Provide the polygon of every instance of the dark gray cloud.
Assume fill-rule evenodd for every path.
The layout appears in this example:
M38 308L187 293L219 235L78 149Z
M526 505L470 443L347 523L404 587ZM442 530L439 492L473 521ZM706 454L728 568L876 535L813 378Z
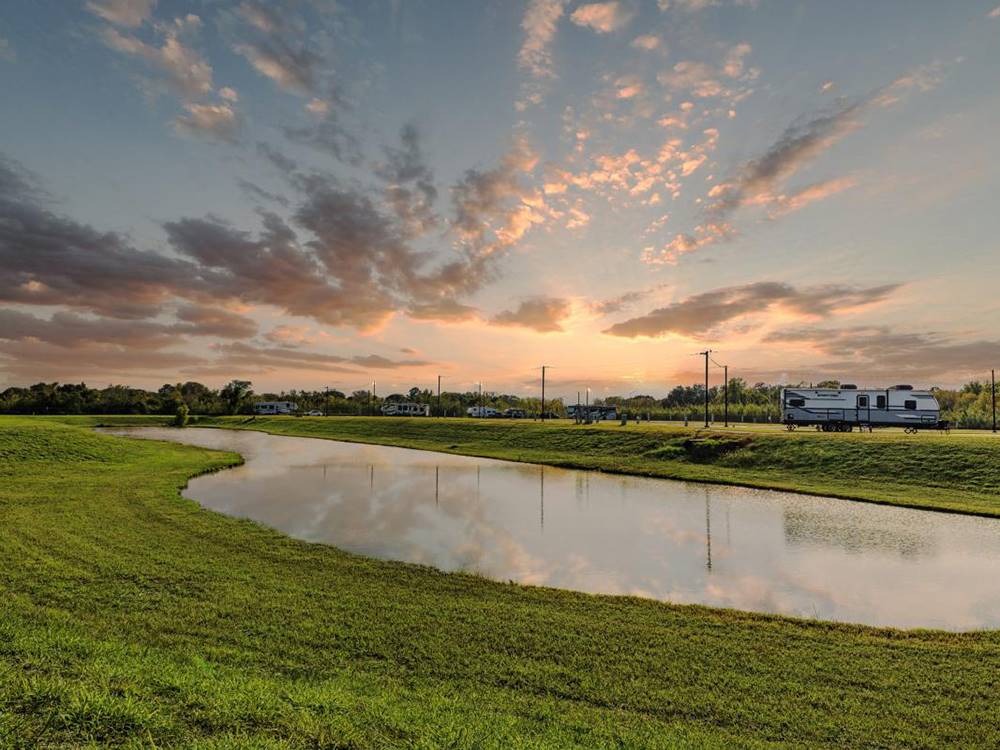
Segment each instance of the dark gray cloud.
M723 288L692 296L673 304L616 324L605 330L607 334L632 338L640 336L655 337L670 333L685 335L700 335L709 333L719 325L750 314L765 312L775 306L804 315L826 317L840 310L884 300L898 289L899 285L892 284L863 288L842 285L823 285L798 288L783 282L760 282L746 285Z
M830 359L808 368L808 372L830 377L855 380L872 385L912 381L919 382L937 378L961 378L966 374L978 376L989 371L1000 359L1000 341L985 339L969 339L933 332L899 332L883 326L856 326L847 328L799 327L773 331L766 338L764 342L775 345L786 344L797 347L807 347Z
M363 159L361 145L357 136L341 122L339 114L331 109L320 120L303 125L282 127L282 131L286 138L295 143L308 146L325 153L344 163L359 167Z
M272 211L260 210L261 226L256 233L236 228L216 217L182 218L162 225L177 257L136 249L124 235L100 231L56 213L33 177L13 162L0 159L0 301L32 305L63 305L114 317L138 319L155 317L164 303L178 297L200 304L235 302L276 306L285 312L333 325L377 326L396 311L459 310L457 299L473 292L493 278L488 259L459 253L446 260L429 250L417 250L409 243L411 231L372 194L345 187L326 175L292 173L288 178L298 197L291 225Z
M285 208L289 208L290 202L285 196L265 190L251 181L239 178L237 183L242 192L251 200L269 202L277 204Z
M155 315L160 305L177 289L196 289L204 284L203 274L196 264L135 249L124 236L113 232L102 232L54 212L35 181L18 165L0 156L0 301L33 305L65 305L89 310L114 317L143 318Z
M591 302L589 305L591 311L599 315L607 315L617 313L629 308L638 302L652 294L658 287L647 289L637 290L624 293L615 297L603 300Z
M402 129L400 135L401 146L385 148L385 162L376 166L375 174L387 184L385 189L387 201L401 222L413 235L418 236L428 231L438 224L439 220L434 208L438 193L432 171L424 160L418 131L415 125L407 124Z
M183 323L172 326L175 332L201 336L213 336L221 338L234 339L249 338L257 333L257 325L255 321L237 313L211 306L189 304L181 307L176 311L176 317Z
M540 332L554 332L563 330L561 322L570 315L571 303L568 299L536 297L522 301L517 308L501 312L491 319L491 324L501 326L511 326L524 327Z
M260 346L244 342L213 345L212 350L215 358L199 367L197 371L201 374L244 372L268 372L285 369L322 371L326 372L359 375L370 369L395 369L405 367L421 367L432 363L417 359L393 360L376 354L344 356L305 351L289 346Z

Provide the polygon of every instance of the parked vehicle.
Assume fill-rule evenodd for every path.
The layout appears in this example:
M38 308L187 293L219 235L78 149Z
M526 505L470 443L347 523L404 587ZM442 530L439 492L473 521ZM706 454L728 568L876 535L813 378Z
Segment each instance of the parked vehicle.
M509 408L503 411L502 416L506 418L515 419L521 419L526 417L526 413L523 409Z
M477 418L495 418L500 416L500 412L496 409L491 407L487 407L473 406L466 409L467 416Z
M867 428L897 426L913 433L921 429L948 429L948 423L940 421L940 406L932 391L916 391L910 385L899 385L884 389L859 389L855 386L845 385L838 388L785 388L781 390L782 419L788 430L793 430L799 426L814 426L819 430L841 432Z
M613 421L618 419L618 412L616 406L577 405L573 404L566 407L567 416L572 419L578 419L591 422L595 421L608 420Z
M384 416L430 416L430 406L425 404L421 404L406 402L392 402L383 404L381 411Z
M318 410L310 410L312 411L307 412L306 416L314 417L323 416L323 412Z

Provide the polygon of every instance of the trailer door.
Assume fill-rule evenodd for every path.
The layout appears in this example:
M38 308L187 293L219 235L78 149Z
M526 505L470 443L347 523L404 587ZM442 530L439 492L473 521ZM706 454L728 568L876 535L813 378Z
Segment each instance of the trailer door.
M870 413L870 397L867 395L857 395L856 406L857 421L860 423L870 423L871 414Z

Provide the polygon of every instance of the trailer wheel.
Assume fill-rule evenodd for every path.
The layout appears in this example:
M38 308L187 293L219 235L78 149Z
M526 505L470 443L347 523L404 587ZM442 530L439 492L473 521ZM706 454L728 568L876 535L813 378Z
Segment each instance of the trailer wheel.
M790 431L795 431L796 427L797 426L793 423L786 423L786 430Z

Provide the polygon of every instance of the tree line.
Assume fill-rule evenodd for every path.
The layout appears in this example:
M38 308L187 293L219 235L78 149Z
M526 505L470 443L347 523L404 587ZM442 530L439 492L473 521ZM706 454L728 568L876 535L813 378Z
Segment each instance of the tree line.
M330 415L375 415L386 402L399 401L427 404L435 416L464 416L470 406L523 410L529 417L541 414L541 398L495 392L455 391L436 392L415 387L406 392L379 395L365 389L347 393L334 389L254 393L251 381L234 380L217 390L195 381L164 385L154 391L119 385L98 389L82 384L39 383L26 387L10 387L0 392L0 414L177 414L182 406L192 415L252 414L254 401L294 401L301 412L316 411ZM688 386L677 385L663 399L648 395L608 396L590 399L593 406L615 406L621 414L638 419L699 421L704 415L705 389L701 383ZM780 422L780 386L761 382L751 385L739 377L729 380L728 395L721 385L708 388L710 420L721 421L728 396L730 422ZM992 392L990 382L970 381L957 390L933 389L941 405L942 417L958 427L987 428L992 425ZM566 416L566 405L561 397L545 401L545 411L555 416ZM838 381L823 381L815 387L839 387Z

